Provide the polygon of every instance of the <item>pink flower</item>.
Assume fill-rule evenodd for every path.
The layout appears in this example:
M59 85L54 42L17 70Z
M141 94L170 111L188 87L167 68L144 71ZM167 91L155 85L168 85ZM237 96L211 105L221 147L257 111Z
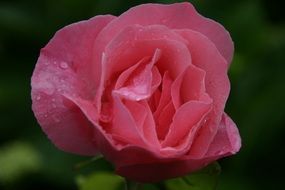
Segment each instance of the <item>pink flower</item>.
M211 162L223 157L235 154L240 148L241 142L238 130L235 124L224 112L225 103L229 94L230 85L227 73L233 54L233 43L228 32L219 24L198 14L190 3L178 3L170 5L152 4L145 4L132 8L118 17L107 15L99 16L67 26L57 32L47 45L42 49L32 77L32 90L33 110L40 125L51 141L59 148L65 151L83 155L95 155L99 152L115 165L118 174L137 181L146 182L153 182L187 174L203 167Z

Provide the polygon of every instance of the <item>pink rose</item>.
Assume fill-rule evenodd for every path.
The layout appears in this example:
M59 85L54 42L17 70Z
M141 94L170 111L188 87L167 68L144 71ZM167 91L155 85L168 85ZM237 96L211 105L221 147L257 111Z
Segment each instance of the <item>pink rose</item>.
M118 174L137 181L146 182L152 182L183 175L195 171L220 158L234 154L240 149L241 142L238 130L235 124L224 112L225 103L229 94L230 85L227 73L233 54L233 43L228 32L219 24L198 14L190 3L178 3L170 5L152 4L145 4L132 8L118 17L109 15L97 16L88 20L69 25L58 31L46 46L42 49L32 77L32 89L33 111L42 128L52 142L59 148L65 151L83 155L95 155L99 152L115 165Z

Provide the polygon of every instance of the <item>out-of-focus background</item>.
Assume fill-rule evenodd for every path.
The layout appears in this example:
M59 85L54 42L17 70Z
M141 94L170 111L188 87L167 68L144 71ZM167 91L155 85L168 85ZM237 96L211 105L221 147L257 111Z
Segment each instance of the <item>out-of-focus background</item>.
M92 17L99 14L111 14L118 15L135 5L148 2L171 3L180 1L169 0L145 1L101 0L43 0L39 1L29 0L0 0L0 7L0 164L0 189L8 190L21 189L39 189L43 190L78 189L79 184L85 180L84 175L92 171L99 171L110 167L104 160L89 165L86 169L74 170L73 166L77 163L89 159L62 152L54 147L42 132L35 119L31 110L30 89L30 78L40 50L51 38L56 31L65 25ZM239 127L243 142L243 147L238 155L221 160L222 172L217 190L241 190L284 189L285 153L285 35L285 14L280 1L276 0L193 0L192 2L200 13L221 23L229 30L235 43L235 57L229 72L232 88L226 110ZM104 175L100 181L104 185Z

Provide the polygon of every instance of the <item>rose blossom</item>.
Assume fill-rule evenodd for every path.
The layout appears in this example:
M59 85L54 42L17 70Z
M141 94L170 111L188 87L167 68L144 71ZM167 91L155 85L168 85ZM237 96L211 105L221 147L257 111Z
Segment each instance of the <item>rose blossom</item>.
M85 21L72 24L59 30L46 46L42 49L32 77L32 107L36 117L43 130L57 147L65 151L78 154L94 156L99 153L103 154L105 158L113 163L118 174L137 181L146 182L152 182L184 175L199 169L220 158L234 154L238 151L241 145L240 137L235 124L224 112L225 103L229 94L230 85L227 73L233 54L233 43L228 32L219 24L198 14L191 4L186 2L167 5L157 4L145 4L134 7L117 17L109 15L97 16Z

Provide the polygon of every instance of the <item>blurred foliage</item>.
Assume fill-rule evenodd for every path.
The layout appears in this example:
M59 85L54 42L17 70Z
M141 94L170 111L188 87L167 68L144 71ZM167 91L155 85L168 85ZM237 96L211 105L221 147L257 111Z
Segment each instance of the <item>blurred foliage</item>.
M102 171L100 172L94 172L88 175L79 175L76 179L79 190L94 190L98 189L111 190L124 190L128 185L128 189L151 190L157 190L161 189L168 190L215 190L217 186L218 177L220 173L221 169L218 163L214 162L201 170L193 173L190 175L183 176L182 178L176 178L168 180L163 183L149 184L143 184L137 183L130 181L125 181L123 177L118 176L111 172Z
M117 190L122 189L122 188L124 185L124 178L121 177L113 174L113 173L102 172L100 173L94 173L88 176L84 176L80 175L76 178L77 183L79 187L79 190L94 190L98 189L111 190Z
M195 172L187 176L183 176L182 178L178 178L165 181L165 185L167 190L178 190L176 189L183 190L215 190L217 186L218 178L221 171L220 165L216 162L213 162L215 163L209 165L203 169L197 172Z
M39 170L41 165L39 153L30 145L22 142L15 142L1 147L0 152L0 163L1 167L0 174L0 181L4 183L12 183L26 173L33 172Z
M35 119L31 110L30 91L30 78L40 50L48 41L58 29L68 24L100 14L111 14L118 15L135 5L148 2L170 3L182 1L168 0L141 1L105 0L44 0L40 1L28 0L0 0L0 107L0 189L30 189L52 190L63 189L78 189L74 177L81 174L81 181L90 179L98 174L90 174L91 170L98 172L105 170L112 171L112 167L105 160L99 160L91 164L88 168L72 171L72 167L86 158L68 154L57 150L48 140L42 132ZM221 23L229 30L235 43L235 56L229 72L232 88L226 110L239 127L243 142L243 147L238 155L221 160L222 170L217 190L238 190L283 189L285 164L284 140L285 128L285 73L285 15L280 0L219 0L215 1L207 0L193 0L192 2L201 14L216 20ZM148 189L155 188L148 184Z

